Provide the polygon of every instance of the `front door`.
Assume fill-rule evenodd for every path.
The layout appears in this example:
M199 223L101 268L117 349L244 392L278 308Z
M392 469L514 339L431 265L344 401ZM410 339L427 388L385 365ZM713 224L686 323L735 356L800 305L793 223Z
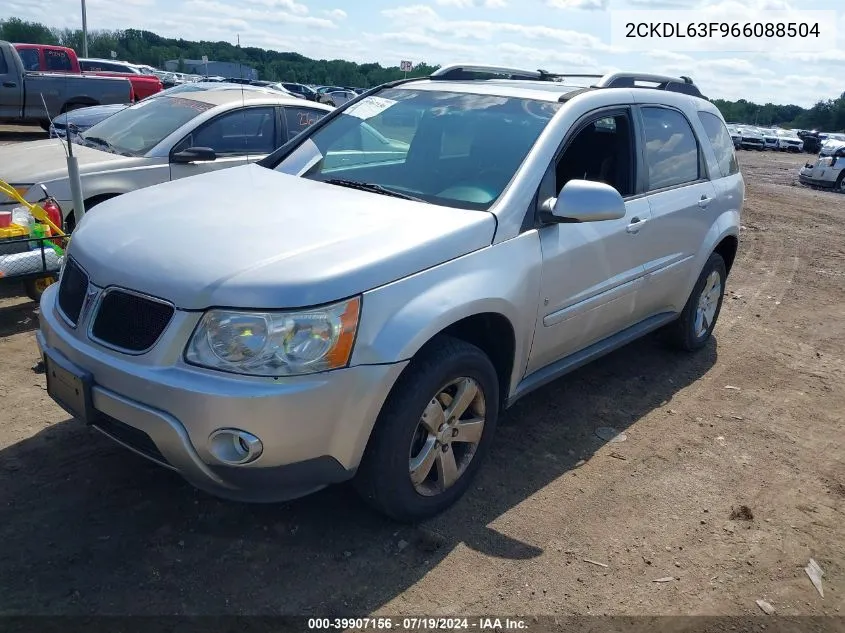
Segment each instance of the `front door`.
M9 54L0 49L0 118L16 118L20 117L22 112L23 92L22 79L17 76L16 67L5 57Z
M639 296L648 255L643 247L644 237L649 230L650 211L647 199L635 196L636 186L634 135L630 110L616 110L597 114L579 127L554 167L555 190L559 191L566 182L573 179L601 181L614 186L626 199L626 216L620 219L585 223L565 223L546 226L539 229L543 258L538 318L527 372L530 373L580 350L641 320L645 311Z
M203 124L175 145L172 154L193 147L212 148L216 154L216 160L190 163L171 163L170 167L172 180L226 168L238 166L260 160L280 146L282 130L275 106L259 106L261 107L241 108L225 113Z

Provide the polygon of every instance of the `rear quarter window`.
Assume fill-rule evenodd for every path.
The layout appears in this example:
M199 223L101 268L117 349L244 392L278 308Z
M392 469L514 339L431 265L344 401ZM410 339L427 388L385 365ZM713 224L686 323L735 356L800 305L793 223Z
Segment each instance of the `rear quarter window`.
M707 112L699 112L698 116L706 132L707 136L716 156L721 176L726 176L738 173L739 169L735 154L733 143L729 132L726 126L722 120L714 114Z

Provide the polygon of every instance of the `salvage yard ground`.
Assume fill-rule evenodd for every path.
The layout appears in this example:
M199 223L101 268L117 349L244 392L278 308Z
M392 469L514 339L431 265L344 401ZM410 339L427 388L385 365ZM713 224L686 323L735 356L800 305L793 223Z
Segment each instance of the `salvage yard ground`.
M34 373L37 306L5 291L0 303L0 613L163 614L280 613L346 617L374 613L404 615L439 614L762 614L755 600L767 600L779 614L845 614L845 197L796 186L797 170L808 155L739 152L748 188L740 249L713 342L697 356L670 352L651 336L533 394L504 415L492 454L470 492L449 512L417 528L393 524L370 512L343 486L283 505L253 506L219 501L193 489L177 476L141 459L72 421L46 396L44 375ZM824 569L822 599L803 570L811 557ZM606 443L594 431L609 426L624 432L625 442ZM44 137L38 132L5 129L0 142Z

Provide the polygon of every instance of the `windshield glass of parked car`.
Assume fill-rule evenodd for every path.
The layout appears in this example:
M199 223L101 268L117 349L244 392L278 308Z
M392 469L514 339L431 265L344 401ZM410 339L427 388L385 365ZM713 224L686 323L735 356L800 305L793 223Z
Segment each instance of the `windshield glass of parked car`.
M390 89L361 100L316 131L275 168L279 171L321 181L347 181L341 185L364 183L440 205L471 209L487 209L494 203L508 184L545 127L559 108L560 103L521 98L426 90Z
M144 155L170 134L212 106L206 103L189 99L174 97L161 98L142 101L133 106L116 113L77 136L77 142L105 151L134 156Z

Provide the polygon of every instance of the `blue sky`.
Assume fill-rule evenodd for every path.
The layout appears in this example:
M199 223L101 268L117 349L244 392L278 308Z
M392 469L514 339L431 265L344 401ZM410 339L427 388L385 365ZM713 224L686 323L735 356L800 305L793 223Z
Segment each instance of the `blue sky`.
M89 29L142 28L167 36L235 42L239 33L241 44L297 52L316 58L337 58L397 65L401 59L439 63L476 61L581 73L624 70L691 75L707 96L809 106L819 99L838 97L845 89L845 0L578 0L87 0ZM666 44L653 50L635 53L610 44L610 11L632 9L700 9L717 5L734 20L752 20L764 10L837 10L838 45L801 53L683 53ZM0 18L12 15L58 27L77 27L81 24L79 0L5 0Z

